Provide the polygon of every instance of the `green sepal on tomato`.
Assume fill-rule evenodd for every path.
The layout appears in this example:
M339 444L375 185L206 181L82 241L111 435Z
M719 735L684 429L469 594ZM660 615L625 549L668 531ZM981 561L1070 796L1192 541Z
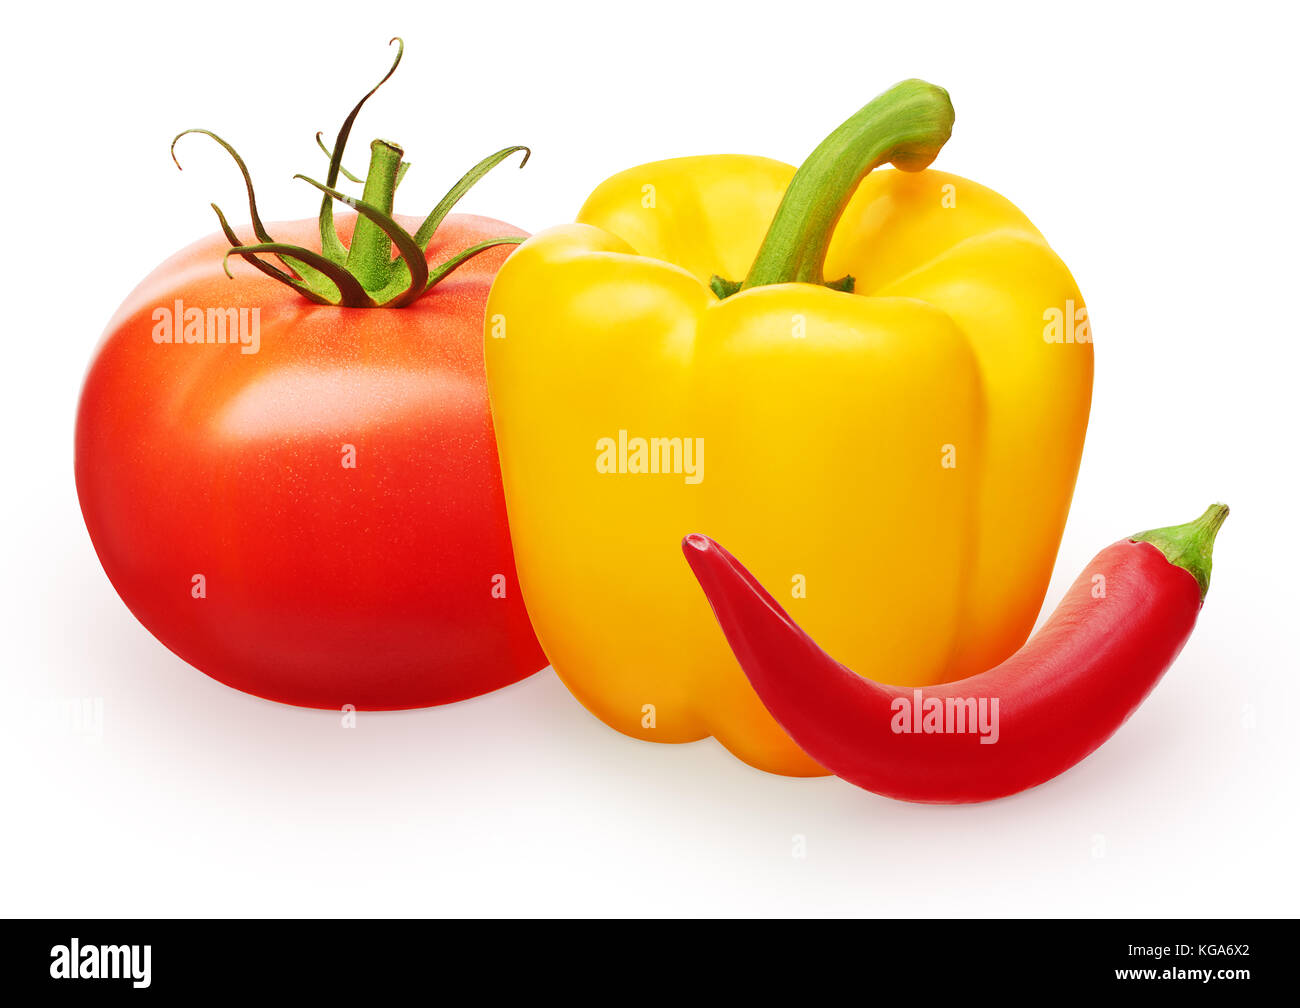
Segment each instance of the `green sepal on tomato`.
M252 228L235 230L214 203L221 231L168 258L132 292L114 315L86 376L76 421L75 470L81 509L96 552L115 589L140 622L177 655L215 679L261 697L320 708L397 709L456 702L518 681L546 665L518 592L484 376L482 332L485 299L496 271L525 233L496 219L449 213L458 199L489 169L523 147L508 147L477 164L425 219L393 216L393 196L407 168L398 145L375 140L361 199L342 194L343 155L355 118L378 84L354 108L337 135L323 182L301 176L323 194L319 218L266 225L259 216L249 170L231 145L205 129L235 160L247 188ZM335 201L352 210L335 218Z

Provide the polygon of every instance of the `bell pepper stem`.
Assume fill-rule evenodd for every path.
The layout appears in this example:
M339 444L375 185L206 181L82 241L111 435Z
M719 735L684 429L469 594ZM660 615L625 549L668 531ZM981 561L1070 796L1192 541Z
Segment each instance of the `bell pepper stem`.
M1155 529L1132 536L1132 541L1149 543L1161 551L1169 562L1188 570L1198 583L1202 601L1208 590L1212 566L1212 549L1218 532L1229 513L1228 506L1214 503L1199 518L1186 524Z
M388 282L392 257L392 240L376 223L362 216L356 222L345 266L367 290L378 290ZM362 201L378 208L388 215L392 213L396 187L401 169L403 153L401 148L387 141L377 139L371 143L371 159L363 191Z
M833 231L862 178L886 162L906 171L920 171L930 165L950 135L955 116L946 90L915 78L900 83L871 101L833 132L810 155L793 177L742 288L793 282L824 284L823 267Z

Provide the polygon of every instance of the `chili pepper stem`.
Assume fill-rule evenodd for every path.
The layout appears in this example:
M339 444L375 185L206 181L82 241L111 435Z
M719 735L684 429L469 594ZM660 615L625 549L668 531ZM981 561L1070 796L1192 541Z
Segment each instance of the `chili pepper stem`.
M1150 530L1130 537L1134 542L1148 542L1161 551L1170 563L1188 570L1199 584L1202 602L1208 590L1212 566L1212 549L1218 532L1229 513L1229 508L1221 503L1210 506L1202 516L1186 524Z
M946 90L915 78L900 83L874 99L828 136L803 163L790 183L742 288L746 289L763 285L794 282L825 284L822 268L834 229L861 180L874 169L888 162L905 171L920 171L930 165L950 135L955 116Z
M369 292L383 288L390 278L392 255L392 239L374 222L361 215L356 222L345 265ZM399 146L386 141L377 139L371 143L371 158L362 196L362 201L382 210L384 214L391 215L404 152Z

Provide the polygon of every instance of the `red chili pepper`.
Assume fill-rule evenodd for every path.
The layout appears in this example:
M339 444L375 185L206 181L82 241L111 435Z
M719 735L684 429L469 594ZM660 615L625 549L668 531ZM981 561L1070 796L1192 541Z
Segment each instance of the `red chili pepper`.
M1105 548L1085 569L1042 629L1002 665L965 679L922 689L889 686L859 676L824 653L738 561L706 535L687 535L682 547L742 668L770 713L810 756L837 775L865 789L896 799L934 803L978 802L1006 796L1047 781L1082 760L1112 735L1150 692L1188 639L1208 588L1213 540L1229 509L1215 504L1193 523L1146 532Z

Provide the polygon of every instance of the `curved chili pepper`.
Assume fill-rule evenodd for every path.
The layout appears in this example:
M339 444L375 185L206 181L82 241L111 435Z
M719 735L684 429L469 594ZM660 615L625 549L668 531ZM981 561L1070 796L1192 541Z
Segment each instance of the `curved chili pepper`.
M1082 760L1112 735L1150 692L1188 639L1208 588L1213 540L1229 509L1216 504L1194 523L1146 532L1106 547L1085 569L1045 625L1017 653L993 669L967 678L923 689L889 686L859 676L823 652L740 563L706 535L687 535L682 548L742 668L767 709L808 755L842 778L872 792L897 799L933 803L977 802L1003 797L1047 781Z

